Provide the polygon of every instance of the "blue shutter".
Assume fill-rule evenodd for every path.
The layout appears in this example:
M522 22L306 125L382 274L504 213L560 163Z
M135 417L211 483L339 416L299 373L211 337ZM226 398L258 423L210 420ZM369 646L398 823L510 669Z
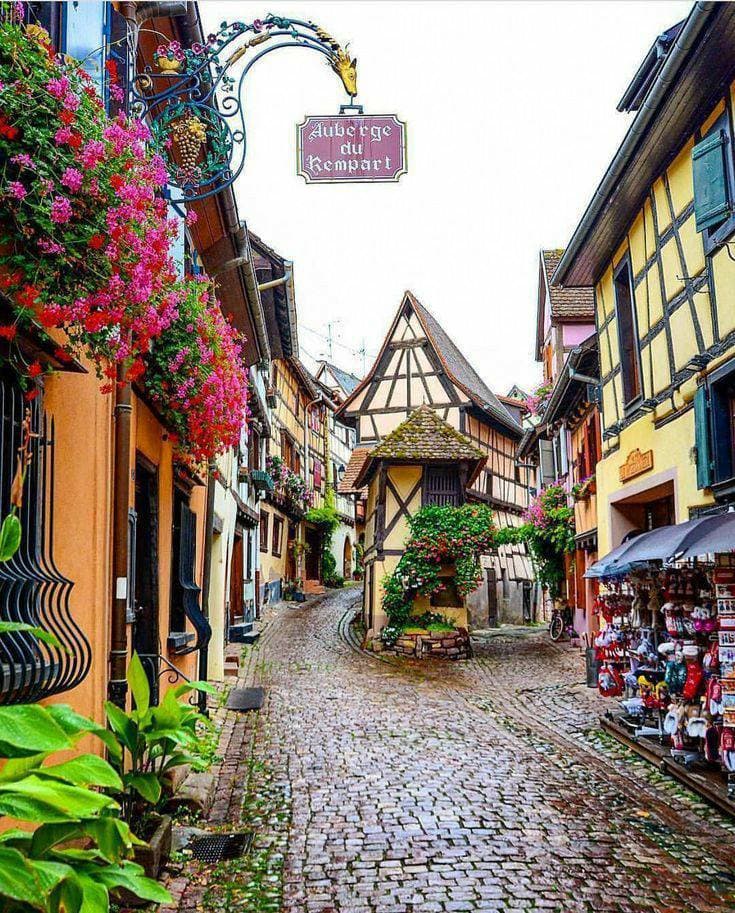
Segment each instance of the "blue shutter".
M104 47L106 43L106 26L105 3L100 0L86 0L82 3L65 3L66 26L66 37L65 50L68 55L84 62L84 68L94 80L98 90L102 95L104 68Z
M708 390L705 386L700 386L695 393L694 406L696 456L697 484L698 489L703 489L712 486L712 451L710 437Z
M724 130L718 130L694 147L692 151L694 194L696 229L700 232L721 222L729 213L729 197L725 157L727 137Z

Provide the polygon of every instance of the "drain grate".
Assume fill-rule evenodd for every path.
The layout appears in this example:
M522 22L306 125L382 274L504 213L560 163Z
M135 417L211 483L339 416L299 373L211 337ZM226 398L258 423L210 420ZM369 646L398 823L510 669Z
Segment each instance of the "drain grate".
M231 833L212 835L194 840L188 847L194 858L207 863L214 863L243 856L249 851L253 838L253 834L249 832L235 832Z

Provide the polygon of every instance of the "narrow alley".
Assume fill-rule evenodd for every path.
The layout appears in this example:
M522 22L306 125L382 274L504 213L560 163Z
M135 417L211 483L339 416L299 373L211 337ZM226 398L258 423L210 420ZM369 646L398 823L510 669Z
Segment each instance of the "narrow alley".
M267 687L264 710L236 721L218 792L219 823L239 823L241 788L250 770L243 821L257 826L252 865L261 867L263 878L220 878L224 871L203 870L185 890L179 910L252 909L346 913L391 913L546 909L562 913L735 910L735 872L731 847L734 825L600 732L595 721L606 704L584 685L580 655L567 644L553 645L544 629L522 634L516 628L476 644L474 660L450 664L413 663L361 653L347 623L360 601L354 589L300 607L274 608L260 643L248 656L248 678ZM686 863L691 858L708 860L693 871ZM260 882L265 900L251 893Z

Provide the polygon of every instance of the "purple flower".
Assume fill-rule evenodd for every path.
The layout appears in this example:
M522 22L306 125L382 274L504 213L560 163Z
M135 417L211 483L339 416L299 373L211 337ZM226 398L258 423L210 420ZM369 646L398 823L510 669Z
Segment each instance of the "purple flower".
M61 178L61 183L73 192L77 192L82 186L83 180L83 176L82 172L75 168L71 167L67 167L64 172Z
M23 184L17 181L13 181L8 184L8 191L15 199L21 201L27 196L27 192Z
M35 169L35 164L31 157L26 153L21 153L12 157L11 161L15 164L30 169Z
M56 195L52 201L50 213L51 221L58 224L62 224L67 222L71 219L73 212L72 206L69 200L61 195Z

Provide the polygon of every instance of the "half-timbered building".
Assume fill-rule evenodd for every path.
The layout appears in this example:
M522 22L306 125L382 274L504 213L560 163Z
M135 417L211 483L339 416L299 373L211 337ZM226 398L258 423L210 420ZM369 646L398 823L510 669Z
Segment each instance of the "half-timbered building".
M444 422L462 434L485 454L484 466L469 480L468 497L492 505L498 526L520 525L522 513L528 502L529 478L525 469L516 465L515 452L523 432L519 421L495 396L434 317L408 290L403 298L373 367L341 407L340 414L357 429L356 447L342 489L358 490L361 470L373 450L420 406L430 406ZM487 580L469 600L472 622L477 625L495 623L499 617L521 619L523 615L524 597L528 608L532 587L532 571L523 547L502 548L500 555L483 557Z
M730 4L696 4L663 54L648 55L621 103L620 110L636 112L628 133L612 161L560 261L552 281L553 287L595 286L602 394L602 453L597 468L598 537L602 556L634 531L685 521L704 512L726 510L735 498L735 395L735 264L732 241L735 234L735 165L733 120L735 36L735 7Z

